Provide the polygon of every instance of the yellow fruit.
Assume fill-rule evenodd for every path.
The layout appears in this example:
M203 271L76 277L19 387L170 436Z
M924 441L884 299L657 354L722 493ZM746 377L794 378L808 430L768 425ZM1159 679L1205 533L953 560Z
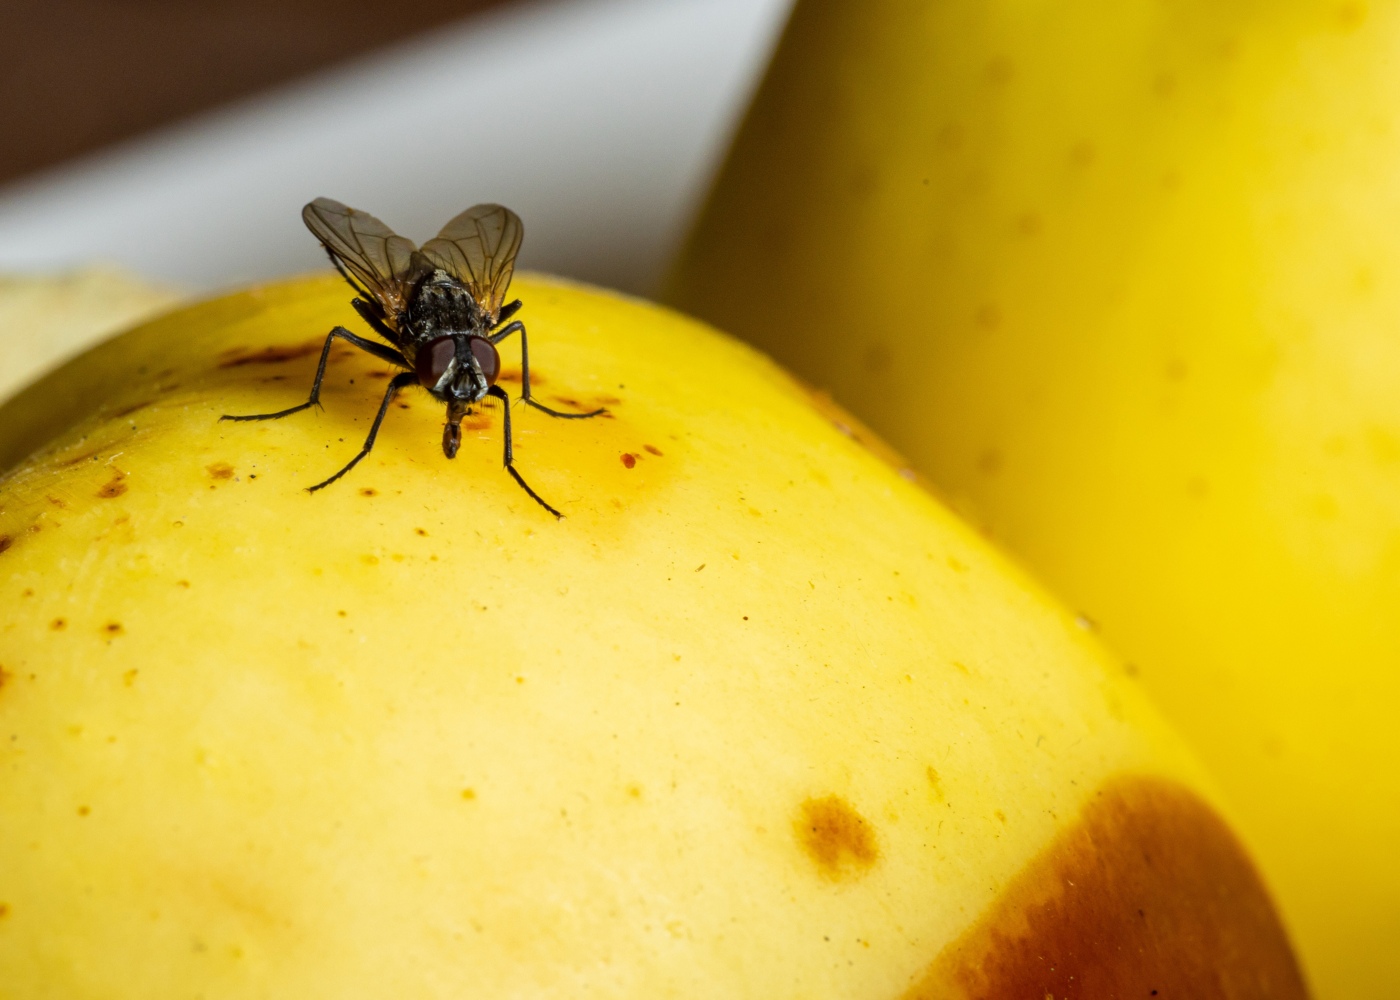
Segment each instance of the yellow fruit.
M853 409L1101 628L1222 781L1323 997L1400 997L1400 753L1393 736L1400 699L1400 3L989 4L960 1L799 6L676 276L670 300L754 342Z
M927 496L832 422L800 386L751 349L653 306L536 277L517 280L541 395L558 407L607 406L611 418L572 423L515 408L520 471L567 519L548 517L501 470L499 411L477 416L455 461L440 452L441 407L413 389L391 413L373 454L344 479L312 496L303 491L353 454L386 382L383 363L348 348L334 352L320 411L260 424L218 423L218 414L266 411L304 399L325 330L355 320L342 282L318 279L271 286L176 312L94 350L0 408L6 454L32 453L0 483L0 978L6 998L295 997L951 997L1071 995L1077 981L1201 996L1204 983L1233 983L1231 996L1302 997L1301 980L1259 880L1222 821L1194 764L1095 640Z
M171 307L178 297L173 291L151 285L118 269L94 267L56 275L0 275L0 401L43 372L106 336Z

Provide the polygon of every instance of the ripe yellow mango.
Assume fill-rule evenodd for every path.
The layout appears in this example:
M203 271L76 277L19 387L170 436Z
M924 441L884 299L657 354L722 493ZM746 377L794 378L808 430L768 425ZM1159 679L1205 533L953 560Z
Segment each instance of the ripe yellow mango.
M415 389L392 409L373 453L341 482L305 493L356 450L389 375L375 358L337 348L318 410L263 424L218 423L220 413L263 412L304 399L326 329L356 322L343 282L316 278L258 289L172 313L92 351L0 407L0 674L0 983L7 998L691 997L924 998L1071 995L1085 983L1130 994L1303 997L1302 981L1267 896L1197 766L1091 634L864 442L865 433L751 349L659 307L540 278L518 278L538 394L557 407L607 406L610 418L568 423L516 408L516 459L524 476L567 517L552 519L501 470L501 412L470 417L457 459L442 456L440 406Z
M671 301L752 341L851 408L1101 629L1220 779L1273 886L1321 997L1400 997L1400 751L1394 738L1400 691L1400 4L1392 2L973 3L908 1L853 5L800 4L672 284Z

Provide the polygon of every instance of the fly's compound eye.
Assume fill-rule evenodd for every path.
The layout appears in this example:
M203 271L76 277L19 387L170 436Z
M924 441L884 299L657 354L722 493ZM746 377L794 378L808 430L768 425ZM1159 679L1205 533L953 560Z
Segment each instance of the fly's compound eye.
M423 386L429 389L436 387L448 369L455 356L455 343L451 336L437 338L420 348L415 359L415 370L418 379Z
M500 369L500 362L499 355L494 345L488 340L478 337L473 337L470 341L470 346L473 356L481 370L488 385L495 385Z

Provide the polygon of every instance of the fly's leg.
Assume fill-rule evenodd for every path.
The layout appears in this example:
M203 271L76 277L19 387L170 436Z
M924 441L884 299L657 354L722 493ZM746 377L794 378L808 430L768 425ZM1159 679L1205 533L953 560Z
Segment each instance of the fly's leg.
M516 320L488 338L493 345L498 343L513 333L518 331L521 337L522 379L522 397L524 402L554 417L575 419L593 417L604 413L606 409L600 408L590 412L578 413L570 413L557 411L536 401L532 397L529 375L528 352L528 343L526 329L522 321Z
M525 481L513 465L513 447L510 408L510 401L507 393L497 385L492 385L487 394L499 399L503 402L504 422L504 466L520 487L534 500L558 519L562 519L563 515L540 497Z
M345 340L351 344L399 367L409 367L403 355L393 349L358 336L338 325L329 333L325 341L309 398L306 402L278 412L249 415L222 415L219 420L236 421L267 420L281 418L319 404L319 395L333 341L338 337Z
M369 302L361 298L356 298L351 301L352 306L372 329L391 343L397 343L399 338L377 314Z
M322 489L340 478L348 472L371 451L383 420L392 400L399 390L416 382L416 375L412 372L404 372L396 376L390 381L380 407L361 451L345 466L329 478L306 489L309 493Z
M498 314L497 322L502 323L507 322L513 315L519 311L523 304L521 300L517 299L507 304L501 308Z

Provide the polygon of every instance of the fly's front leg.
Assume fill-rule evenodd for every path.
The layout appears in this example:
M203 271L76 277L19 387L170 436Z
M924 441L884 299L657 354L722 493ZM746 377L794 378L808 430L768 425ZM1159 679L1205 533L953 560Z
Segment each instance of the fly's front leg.
M333 341L338 337L380 358L400 367L409 367L405 358L397 351L355 335L343 327L337 326L329 333L324 344L309 398L305 403L272 413L247 415L222 415L220 421L242 421L278 419L319 404L319 394L327 366L329 354Z
M392 343L397 343L399 339L396 335L380 317L368 301L362 298L356 298L351 301L351 305L374 331Z
M504 422L504 466L520 487L534 500L557 518L562 519L563 515L540 497L525 481L513 465L513 448L510 401L507 393L497 385L492 385L487 393L503 402Z
M529 375L528 344L526 329L522 321L516 320L488 338L493 345L498 343L513 333L519 332L521 341L522 375L522 397L524 402L552 416L560 418L585 418L597 416L605 412L603 407L590 412L578 413L570 413L557 411L536 401L532 397Z
M308 488L307 492L314 492L327 486L343 476L368 454L372 448L383 420L392 400L399 390L416 382L416 375L412 372L404 372L394 377L389 384L382 402L362 449L349 463L329 478Z

